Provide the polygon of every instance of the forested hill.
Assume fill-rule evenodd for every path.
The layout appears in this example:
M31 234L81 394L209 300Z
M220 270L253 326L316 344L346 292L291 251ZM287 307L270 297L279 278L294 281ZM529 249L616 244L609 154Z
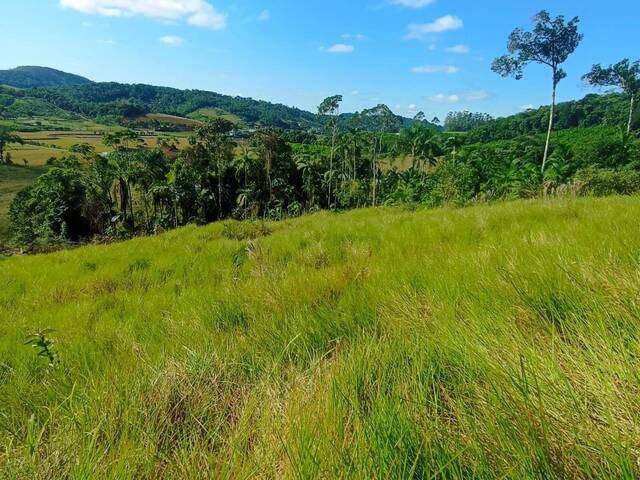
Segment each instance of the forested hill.
M293 107L245 97L231 96L203 90L185 90L141 84L95 83L85 79L73 85L70 76L66 85L62 80L54 86L29 85L37 88L18 90L0 87L0 116L6 118L45 117L70 117L79 116L91 118L102 123L127 125L131 121L137 121L149 114L160 114L191 118L197 120L215 115L228 115L246 127L274 127L295 130L319 129L326 123L325 119L314 113ZM25 75L21 81L0 81L1 84L24 88L31 82ZM340 124L342 129L350 129L350 114L342 114ZM399 116L400 124L407 124L411 120ZM10 72L27 72L22 67ZM40 78L41 84L46 79Z
M0 70L0 85L5 85L17 88L32 88L57 86L90 84L91 80L83 77L47 67L29 66L23 66L8 70Z
M554 129L559 130L572 128L589 127L599 125L625 125L628 119L629 111L629 98L621 94L612 93L604 95L590 94L579 100L560 103L556 106L555 121ZM526 135L546 133L549 119L549 106L543 106L537 109L531 109L516 115L496 119L485 122L473 128L468 134L468 142L486 142L496 140L507 140ZM637 110L634 120L634 127L640 126L640 110Z

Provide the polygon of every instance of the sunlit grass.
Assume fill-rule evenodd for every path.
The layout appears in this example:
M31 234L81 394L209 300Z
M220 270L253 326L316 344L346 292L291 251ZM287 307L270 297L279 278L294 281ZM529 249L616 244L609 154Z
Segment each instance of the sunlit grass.
M640 377L638 373L640 319L640 198L611 198L508 203L457 210L364 209L341 214L322 213L259 228L216 225L180 229L161 236L46 255L0 260L0 469L8 478L195 478L636 478L640 473ZM50 334L59 363L53 368L24 342L27 335L50 327L56 331Z

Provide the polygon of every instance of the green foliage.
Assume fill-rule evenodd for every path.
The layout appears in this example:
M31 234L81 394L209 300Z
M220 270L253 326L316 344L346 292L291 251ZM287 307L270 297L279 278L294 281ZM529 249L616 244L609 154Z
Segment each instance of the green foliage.
M14 237L19 244L26 245L37 243L53 243L68 240L77 240L90 234L85 218L82 214L82 209L85 203L86 189L79 171L65 166L51 168L37 179L34 184L19 192L14 199L9 210Z
M54 366L57 360L57 354L54 352L53 347L54 342L49 338L46 337L55 331L51 329L45 329L45 330L37 332L28 336L24 344L38 350L38 356L43 357L47 359L50 367Z
M484 124L493 120L491 115L484 113L474 113L467 111L463 111L459 112L448 112L444 125L445 131L454 132L467 132L476 127Z
M565 16L559 16L552 19L547 11L542 10L533 19L534 27L531 32L516 28L511 34L508 41L508 48L509 54L496 59L492 66L493 70L503 76L512 76L519 80L524 76L523 69L532 62L548 66L552 69L554 89L560 81L566 77L566 72L560 67L577 48L583 39L583 35L578 32L579 20L577 16L565 23Z
M578 193L584 195L600 196L617 195L631 195L640 192L640 171L632 170L622 170L600 169L595 167L591 167L586 169L578 171L575 176L575 180Z

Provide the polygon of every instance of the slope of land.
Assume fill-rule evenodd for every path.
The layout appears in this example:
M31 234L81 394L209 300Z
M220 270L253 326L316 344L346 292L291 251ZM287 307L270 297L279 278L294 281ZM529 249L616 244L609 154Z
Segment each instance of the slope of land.
M410 478L603 478L638 477L640 422L638 359L640 355L639 259L640 244L639 197L505 203L458 210L368 209L339 214L323 213L268 225L227 223L181 229L164 235L116 244L0 261L0 467L7 478L196 478ZM28 334L49 328L58 362L52 369L37 350L23 345Z
M31 66L22 66L13 69L5 70L0 70L0 85L5 85L17 88L30 88L47 87L71 85L81 85L91 83L91 80L83 77L47 67Z

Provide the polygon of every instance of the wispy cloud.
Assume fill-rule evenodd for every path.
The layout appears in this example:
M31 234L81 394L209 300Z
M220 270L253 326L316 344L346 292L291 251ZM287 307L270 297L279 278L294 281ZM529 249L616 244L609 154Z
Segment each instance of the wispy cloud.
M470 52L470 50L468 46L464 45L455 45L457 46L448 47L446 50L447 52L457 54L466 54Z
M257 18L260 21L264 22L270 20L271 16L271 15L270 11L265 9L261 11Z
M421 74L432 74L436 73L455 74L459 72L460 68L450 65L426 65L414 67L410 70L414 73Z
M392 0L392 4L410 8L417 9L425 7L434 3L436 0Z
M471 102L480 101L485 100L489 98L489 94L484 90L477 90L473 91L464 92L459 94L447 94L441 93L434 95L428 98L433 102L440 103L448 103Z
M365 34L360 33L354 34L346 33L341 35L342 38L347 39L365 40L367 38Z
M160 42L165 45L173 47L179 47L183 45L185 40L181 37L176 36L172 36L168 35L170 36L164 36L159 39Z
M227 18L225 14L221 13L206 0L60 0L60 5L65 8L70 8L88 14L101 15L111 17L127 17L140 15L165 20L179 20L183 19L192 26L207 28L214 30L221 30L225 28Z
M100 39L95 42L102 45L115 45L118 43L114 40L110 39Z
M446 32L463 28L464 22L458 17L451 15L448 15L441 17L430 23L420 24L410 24L408 27L408 31L404 38L408 39L422 39L428 35Z
M355 46L351 45L339 43L331 46L327 48L323 47L320 48L320 51L333 54L342 54L353 53L355 50Z

